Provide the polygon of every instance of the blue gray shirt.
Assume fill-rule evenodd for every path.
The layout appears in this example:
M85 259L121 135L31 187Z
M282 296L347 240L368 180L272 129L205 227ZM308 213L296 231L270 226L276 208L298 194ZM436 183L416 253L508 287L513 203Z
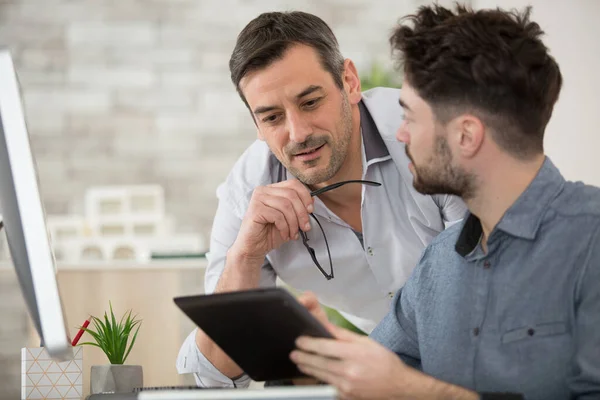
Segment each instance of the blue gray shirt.
M480 392L514 392L523 394L528 400L600 399L600 188L566 181L547 157L542 167L527 189L507 211L489 236L487 255L483 251L480 243L482 228L477 216L470 214L464 220L443 232L426 248L416 269L401 291L397 293L391 310L370 336L396 353L408 364L435 378Z

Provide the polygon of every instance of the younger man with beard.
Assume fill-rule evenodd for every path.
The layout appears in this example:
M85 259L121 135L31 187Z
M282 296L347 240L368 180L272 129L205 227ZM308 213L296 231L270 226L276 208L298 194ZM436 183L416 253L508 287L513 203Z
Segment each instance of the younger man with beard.
M600 189L566 181L543 151L544 132L563 83L559 67L542 42L540 26L529 20L529 12L522 14L498 10L472 11L459 6L455 12L439 6L421 7L416 15L407 18L413 25L401 24L390 39L394 49L401 54L406 78L399 98L406 117L396 136L408 146L415 188L425 194L451 193L462 197L471 212L464 221L441 233L427 248L412 276L396 296L392 309L368 339L330 325L338 340L300 338L291 357L301 370L339 388L342 399L505 399L552 400L600 398ZM304 302L326 323L314 299L307 297Z

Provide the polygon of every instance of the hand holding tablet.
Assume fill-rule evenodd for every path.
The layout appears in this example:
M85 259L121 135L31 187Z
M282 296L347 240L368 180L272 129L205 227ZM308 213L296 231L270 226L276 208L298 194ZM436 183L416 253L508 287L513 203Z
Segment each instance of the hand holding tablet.
M261 381L296 378L304 376L289 358L289 354L296 348L295 342L298 337L305 336L332 338L332 336L322 323L316 318L286 290L279 288L267 288L205 295L179 297L174 299L177 306L201 329L255 381ZM313 304L306 304L310 309Z

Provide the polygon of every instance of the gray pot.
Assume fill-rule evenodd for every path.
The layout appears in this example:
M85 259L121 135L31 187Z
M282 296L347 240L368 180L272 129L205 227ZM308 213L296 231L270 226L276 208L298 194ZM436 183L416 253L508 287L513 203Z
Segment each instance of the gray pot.
M143 373L142 366L138 365L118 365L110 364L108 365L95 365L91 367L90 388L91 394L106 393L123 393L132 392L135 388L142 387L143 383Z

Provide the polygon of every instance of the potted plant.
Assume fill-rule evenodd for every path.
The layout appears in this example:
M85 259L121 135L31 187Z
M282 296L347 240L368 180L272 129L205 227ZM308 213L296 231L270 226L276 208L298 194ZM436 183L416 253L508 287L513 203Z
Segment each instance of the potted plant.
M90 388L92 394L103 393L120 393L131 392L137 387L143 387L143 371L141 365L126 365L125 362L132 349L142 322L133 315L131 309L124 314L118 323L115 317L111 303L109 301L110 311L110 318L105 311L103 320L92 315L91 320L93 327L81 328L92 337L94 341L81 344L99 347L107 357L110 363L105 365L95 365L91 367Z

